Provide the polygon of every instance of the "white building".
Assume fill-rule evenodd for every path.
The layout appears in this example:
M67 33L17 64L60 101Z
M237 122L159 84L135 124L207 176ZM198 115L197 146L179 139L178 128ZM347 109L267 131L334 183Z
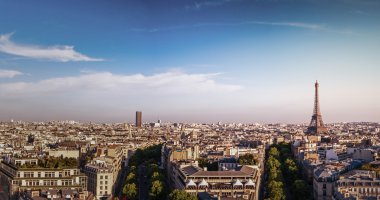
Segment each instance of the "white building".
M114 181L114 177L113 175L114 171L114 167L112 165L105 163L107 162L97 161L95 160L85 166L84 171L88 178L88 183L87 187L88 191L92 192L98 200L102 198L108 198L112 196L112 193Z

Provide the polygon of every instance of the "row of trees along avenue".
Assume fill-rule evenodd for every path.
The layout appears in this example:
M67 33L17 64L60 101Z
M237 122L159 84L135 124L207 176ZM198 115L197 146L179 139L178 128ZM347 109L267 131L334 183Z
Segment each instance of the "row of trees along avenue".
M159 168L158 164L160 160L161 156L161 152L162 144L147 147L143 149L137 149L134 155L130 158L129 163L129 167L124 186L122 191L123 199L130 200L134 200L138 199L138 190L139 186L138 175L138 167L144 166L147 170L146 175L148 181L145 183L140 183L148 185L149 189L149 194L148 198L151 200L166 200L164 199L173 200L197 200L196 196L191 195L182 190L175 190L171 191L171 189L168 185L166 180L166 176L163 170Z
M290 143L282 143L278 144L272 145L271 146L268 153L268 157L266 163L266 171L267 177L266 188L266 200L283 200L290 199L303 200L312 199L310 190L310 186L302 179L302 174L300 168L293 158L291 152L291 148Z

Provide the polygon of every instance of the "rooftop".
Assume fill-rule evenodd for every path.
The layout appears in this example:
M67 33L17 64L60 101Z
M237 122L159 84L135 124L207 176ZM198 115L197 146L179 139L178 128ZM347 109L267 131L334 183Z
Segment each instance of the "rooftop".
M195 177L239 177L254 176L255 172L255 169L251 167L247 166L243 166L236 171L203 171L201 168L193 166L188 166L181 169L181 170L185 175Z

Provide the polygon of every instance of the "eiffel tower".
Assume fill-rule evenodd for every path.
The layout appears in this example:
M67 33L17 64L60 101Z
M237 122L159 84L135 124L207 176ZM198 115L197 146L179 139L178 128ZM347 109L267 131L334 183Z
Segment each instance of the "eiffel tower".
M318 134L327 132L329 130L325 126L323 122L322 117L320 110L319 99L318 90L319 86L318 81L316 81L315 86L315 93L314 108L313 113L310 124L307 130L307 133L312 134Z

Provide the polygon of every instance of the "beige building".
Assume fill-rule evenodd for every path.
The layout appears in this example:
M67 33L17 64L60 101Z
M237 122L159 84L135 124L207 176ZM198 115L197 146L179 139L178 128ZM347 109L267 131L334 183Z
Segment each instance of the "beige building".
M334 191L334 195L333 199L335 200L354 199L358 200L373 199L380 199L380 178L376 178L376 172L363 170L354 170L342 175L341 175L335 185Z
M246 165L242 166L238 166L234 169L222 171L208 171L199 167L196 159L199 154L199 147L195 144L194 147L184 148L163 146L162 151L161 166L166 172L168 177L168 181L171 187L178 189L182 189L189 193L196 195L207 193L212 196L218 198L239 198L244 199L257 200L259 195L260 182L261 178L261 169L257 166L250 166Z
M171 160L197 160L199 157L199 147L198 145L194 145L194 147L182 148L173 149L171 152L170 159Z
M117 183L122 166L123 150L120 146L112 145L114 146L103 146L97 147L97 156L89 163L85 165L84 171L88 178L88 191L93 192L97 200L99 199L111 197L114 191L115 187L115 183Z
M37 165L38 159L12 159L10 158L0 163L0 178L2 187L9 195L9 199L16 199L20 194L27 191L34 196L42 196L41 191L54 190L74 190L76 194L78 194L87 190L87 177L82 173L78 167L69 166L49 167L42 167ZM86 195L81 197L85 199Z
M182 189L189 193L196 195L203 192L207 192L210 196L222 198L238 198L256 200L259 198L260 176L260 170L255 166L249 166L247 165L238 167L234 170L228 171L206 171L194 165L183 165L179 164L173 165L172 172L170 175L170 179L176 189Z
M361 163L356 161L352 161L348 162L337 162L326 164L314 170L313 187L313 196L315 200L329 200L333 199L335 186L336 186L336 181L340 179L341 175L342 174L350 171L356 168L361 165Z
M119 146L115 145L111 146L107 146L97 147L97 156L99 157L94 158L95 160L102 161L106 162L108 165L112 165L113 169L113 180L116 181L117 181L119 173L120 173L122 166L123 153L123 149Z
M52 149L48 150L48 152L49 156L58 157L63 157L74 158L78 159L80 154L80 151L76 149Z
M112 196L114 181L114 167L110 164L105 163L107 162L96 160L95 160L85 166L84 171L88 178L88 184L87 189L95 195L96 199L107 198L108 198Z
M340 171L333 168L329 168L322 167L315 170L314 175L313 186L313 190L314 194L313 195L315 200L331 200L333 195L335 181L338 179Z

